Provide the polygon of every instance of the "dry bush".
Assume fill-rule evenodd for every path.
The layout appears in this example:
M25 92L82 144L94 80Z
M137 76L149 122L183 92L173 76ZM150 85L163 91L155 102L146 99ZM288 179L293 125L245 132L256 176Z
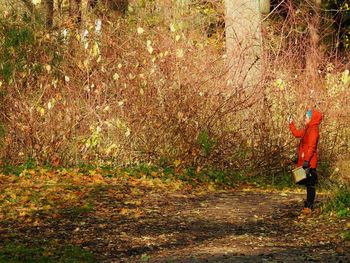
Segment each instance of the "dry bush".
M340 157L335 164L335 168L330 177L333 181L340 185L350 187L350 158L349 154L347 154L345 155Z
M319 130L321 134L319 143L320 165L322 169L332 165L340 158L349 151L348 139L350 134L348 122L350 114L349 97L349 74L348 65L343 62L347 60L346 52L341 59L334 55L340 52L334 49L334 43L325 40L329 37L331 21L326 17L322 17L320 13L306 2L297 6L293 1L285 1L279 9L279 13L264 26L264 44L265 53L270 64L267 78L270 79L270 84L266 86L264 97L261 107L261 114L255 118L254 125L258 129L255 140L259 156L267 156L259 159L258 165L264 167L268 170L278 171L283 169L295 153L298 141L290 135L287 119L288 115L292 115L300 129L303 125L305 112L307 105L315 106L325 115Z
M321 137L319 146L322 162L332 163L344 153L349 151L349 73L344 64L325 54L313 72L312 82L310 82L310 70L305 70L308 54L316 54L315 50L311 52L307 33L298 33L293 26L303 18L312 21L307 16L289 17L282 23L271 24L269 30L265 30L265 42L263 62L267 62L262 80L247 93L242 83L228 84L226 63L223 53L222 33L219 26L214 40L208 38L208 22L202 17L195 21L196 13L180 13L165 4L161 6L147 2L147 7L137 7L125 18L112 19L107 15L102 16L102 34L94 33L94 16L85 22L90 33L86 39L82 39L81 32L69 23L61 23L68 31L67 37L63 37L61 28L55 32L37 31L27 62L41 64L41 70L35 74L31 71L17 72L12 82L2 85L1 121L5 128L5 137L1 154L3 158L15 162L22 162L31 157L40 163L67 164L87 163L110 164L132 164L144 162L163 165L177 165L201 167L209 165L216 168L247 169L254 173L279 172L287 166L295 152L298 142L289 133L287 118L292 113L299 127L303 124L306 104L315 104L325 115L321 128ZM174 22L179 15L183 18L181 23Z
M180 24L175 23L172 18L162 18L158 16L146 17L131 16L126 19L121 18L114 22L104 18L102 35L94 32L94 21L86 23L91 35L82 40L81 33L73 28L69 28L67 37L63 37L60 30L55 33L43 34L46 40L61 45L55 56L60 57L60 64L52 65L52 58L43 59L48 55L44 52L52 44L45 41L34 42L36 49L43 52L34 56L44 69L33 77L23 78L18 73L11 83L5 86L6 94L2 121L6 126L6 141L3 155L5 159L22 162L29 158L33 158L41 163L49 162L58 164L58 159L62 164L93 163L116 163L121 164L147 162L171 165L175 162L193 166L216 165L221 166L234 165L235 155L241 144L242 132L241 111L252 105L256 98L242 92L242 85L238 83L228 86L226 79L227 70L221 48L209 45L206 34L199 30L195 31L184 22ZM154 22L163 19L157 27Z

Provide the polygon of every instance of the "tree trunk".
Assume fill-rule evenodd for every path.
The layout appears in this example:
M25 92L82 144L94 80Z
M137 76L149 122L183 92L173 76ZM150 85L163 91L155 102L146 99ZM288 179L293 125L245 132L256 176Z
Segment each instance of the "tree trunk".
M259 0L260 6L260 13L266 15L270 13L271 1L272 0Z
M33 4L31 0L21 0L22 3L26 6L29 11L33 13L35 9L35 5Z
M34 16L37 21L41 22L41 18L37 11L35 6L32 2L31 0L21 0L21 1L26 7Z
M314 6L311 7L314 13L308 23L309 37L309 44L307 48L306 55L306 75L309 80L309 84L313 87L317 84L318 69L319 65L322 60L322 54L319 47L319 42L320 38L319 34L320 20L320 12L321 0L314 0Z
M70 16L71 18L74 23L78 24L80 23L82 19L81 6L81 0L69 0L69 10Z
M261 64L260 60L261 54L261 32L260 28L261 18L259 7L260 4L258 0L225 0L225 4L226 18L225 22L226 38L226 50L229 69L229 79L235 84L246 86L255 86L259 81L261 76Z
M52 28L53 24L54 14L54 0L46 0L46 9L47 11L46 24L48 28Z
M80 3L80 15L81 15L80 19L80 23L81 23L84 28L85 26L85 22L87 17L88 11L89 1L87 0L81 0Z

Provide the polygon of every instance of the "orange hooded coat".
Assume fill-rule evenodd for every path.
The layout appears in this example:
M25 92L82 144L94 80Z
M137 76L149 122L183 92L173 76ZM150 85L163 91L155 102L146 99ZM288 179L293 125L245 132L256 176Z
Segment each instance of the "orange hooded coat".
M317 146L319 138L319 125L322 119L322 114L313 108L312 112L311 121L303 129L299 130L296 129L294 122L290 123L289 127L293 135L297 138L301 138L298 150L298 160L297 165L298 167L302 166L304 161L308 161L311 168L317 168L317 161L318 157L317 150Z

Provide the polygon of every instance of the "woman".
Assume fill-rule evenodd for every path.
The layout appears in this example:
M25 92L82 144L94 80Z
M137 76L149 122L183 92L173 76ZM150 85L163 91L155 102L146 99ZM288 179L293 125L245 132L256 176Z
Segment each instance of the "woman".
M294 122L291 119L290 122L289 127L292 133L296 138L300 138L300 143L298 149L298 158L297 165L298 167L302 166L305 170L307 177L306 179L302 180L299 184L305 185L307 190L307 198L304 204L303 214L309 214L313 208L316 192L315 186L316 186L318 180L318 176L316 171L318 155L317 150L317 146L319 138L319 125L322 119L322 114L315 109L308 109L306 113L305 120L305 127L300 130L296 129Z

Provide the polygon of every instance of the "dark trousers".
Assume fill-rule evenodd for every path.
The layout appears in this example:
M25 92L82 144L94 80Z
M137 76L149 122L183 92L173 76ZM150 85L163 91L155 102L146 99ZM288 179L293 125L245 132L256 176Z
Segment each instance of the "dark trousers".
M313 206L316 194L316 185L318 181L318 176L315 168L311 168L310 171L310 175L305 179L298 183L306 186L307 194L307 198L304 204L304 207L313 209Z

